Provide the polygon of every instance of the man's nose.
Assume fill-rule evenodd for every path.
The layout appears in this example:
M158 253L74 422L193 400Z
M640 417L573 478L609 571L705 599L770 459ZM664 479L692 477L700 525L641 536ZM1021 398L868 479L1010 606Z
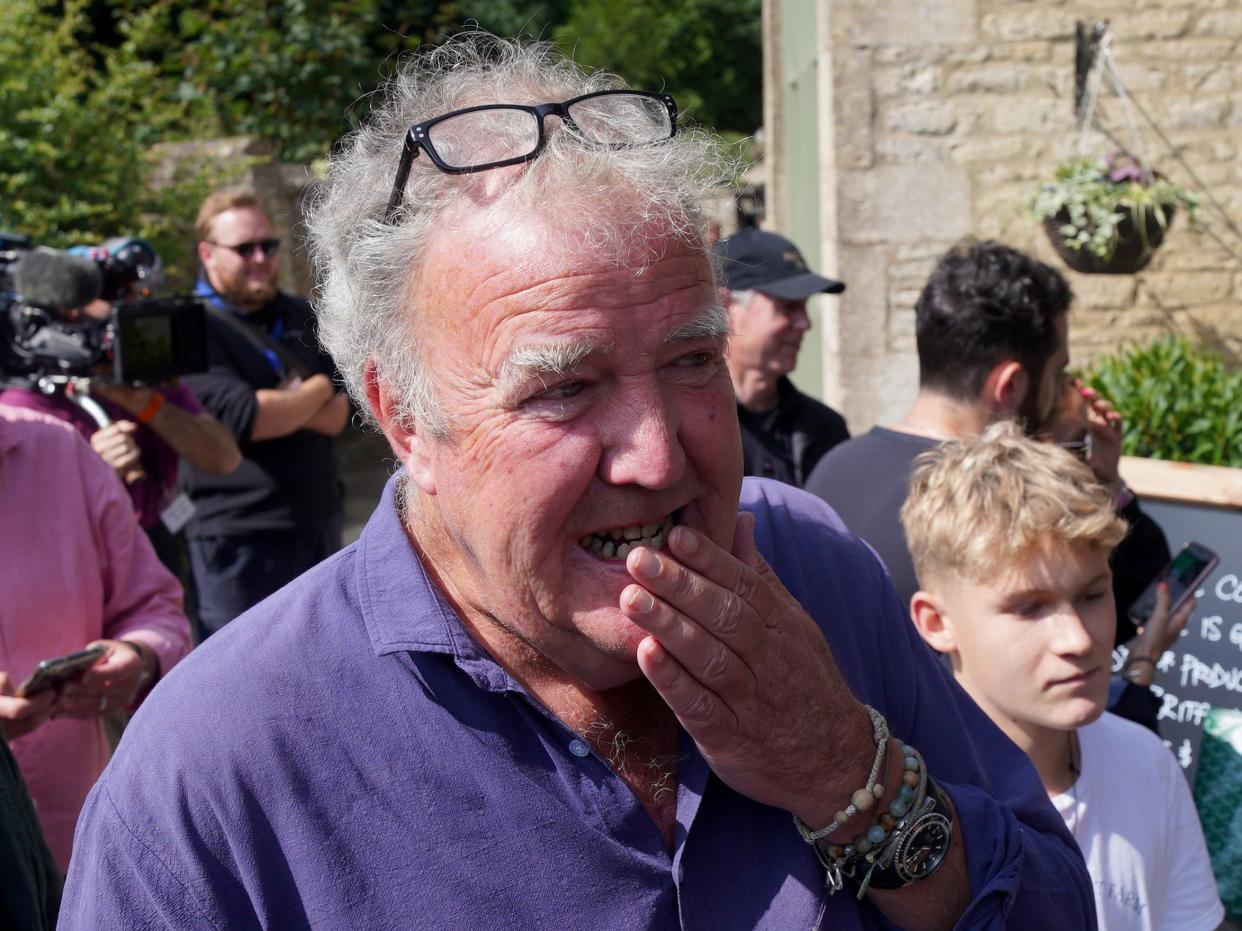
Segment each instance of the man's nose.
M801 332L805 332L812 328L812 323L808 312L804 307L794 312L792 316L792 321L794 328Z
M1076 656L1088 654L1094 645L1091 635L1079 612L1070 606L1057 612L1051 620L1054 625L1054 648L1058 654Z
M632 484L654 489L669 487L679 481L685 469L685 453L679 436L680 416L669 393L654 378L645 386L619 387L604 414L600 476L610 484L621 485Z

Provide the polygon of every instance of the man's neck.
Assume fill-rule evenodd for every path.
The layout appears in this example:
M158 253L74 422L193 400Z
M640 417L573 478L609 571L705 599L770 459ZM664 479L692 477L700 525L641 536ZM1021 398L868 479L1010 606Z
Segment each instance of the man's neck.
M779 388L780 376L773 376L755 369L747 368L741 369L730 366L730 373L738 403L748 411L759 413L775 408L779 400Z
M951 440L980 434L994 419L993 412L983 405L958 401L936 392L921 390L910 410L902 420L889 427L895 431L942 440Z

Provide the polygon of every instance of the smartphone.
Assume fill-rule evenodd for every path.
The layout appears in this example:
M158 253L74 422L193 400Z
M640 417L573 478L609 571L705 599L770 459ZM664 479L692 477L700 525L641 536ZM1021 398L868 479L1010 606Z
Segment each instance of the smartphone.
M96 646L63 656L42 661L28 678L19 685L15 695L23 698L64 684L78 678L92 665L107 652L103 646Z
M1171 613L1175 612L1193 593L1219 563L1219 555L1203 544L1192 542L1185 545L1147 587L1130 609L1130 616L1137 625L1146 624L1155 608L1156 591L1158 583L1165 580L1168 584Z

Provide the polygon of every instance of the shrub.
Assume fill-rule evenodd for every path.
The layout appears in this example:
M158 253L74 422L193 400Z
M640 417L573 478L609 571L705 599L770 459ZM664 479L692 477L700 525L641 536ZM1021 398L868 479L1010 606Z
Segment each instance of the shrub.
M1167 337L1145 345L1129 347L1116 355L1096 359L1083 376L1084 381L1109 399L1124 416L1123 452L1127 455L1220 466L1242 467L1242 371L1231 371L1222 357L1181 337Z

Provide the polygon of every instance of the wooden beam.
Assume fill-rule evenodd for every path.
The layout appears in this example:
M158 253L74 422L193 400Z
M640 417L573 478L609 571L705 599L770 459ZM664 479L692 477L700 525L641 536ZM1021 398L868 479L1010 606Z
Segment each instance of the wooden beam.
M1200 504L1242 510L1242 469L1218 467L1134 457L1122 457L1120 468L1121 475L1133 492L1141 498Z

